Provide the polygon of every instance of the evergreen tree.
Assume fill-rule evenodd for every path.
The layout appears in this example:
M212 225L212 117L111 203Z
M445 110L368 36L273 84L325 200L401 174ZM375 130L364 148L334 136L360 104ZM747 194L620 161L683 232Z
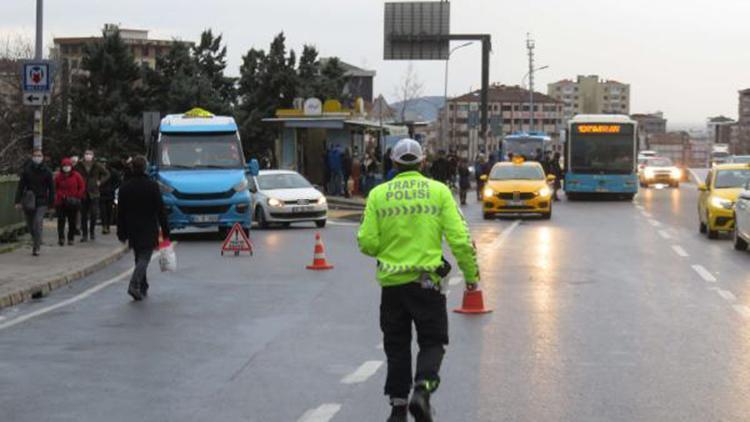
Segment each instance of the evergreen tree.
M135 84L140 78L141 70L134 60L128 47L123 41L118 30L104 32L102 41L89 44L85 48L81 65L87 73L72 86L71 100L72 114L71 122L72 128L68 142L71 146L96 148L101 156L112 155L127 151L139 151L143 148L140 115L142 110L141 91Z
M198 74L210 81L211 86L218 95L221 100L229 107L235 102L234 87L234 79L225 76L227 47L222 44L223 35L215 36L210 28L201 33L201 41L193 48L193 55L197 66Z
M318 95L318 87L316 86L320 72L320 65L318 61L318 50L313 46L309 45L305 45L301 56L297 73L298 75L298 86L297 90L299 95L304 98L312 97Z

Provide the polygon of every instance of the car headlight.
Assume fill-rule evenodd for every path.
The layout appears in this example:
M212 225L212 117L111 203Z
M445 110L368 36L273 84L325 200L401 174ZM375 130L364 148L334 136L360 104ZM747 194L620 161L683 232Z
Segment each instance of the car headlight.
M325 196L321 196L317 201L318 206L319 205L323 205L327 204L327 200Z
M269 206L274 207L281 207L283 206L283 202L275 198L269 198L268 201L267 200Z
M248 189L248 182L246 178L243 178L238 184L233 187L234 191L237 192L241 192Z
M655 173L653 169L647 168L645 170L645 174L646 178L653 178L655 175Z
M490 197L494 195L494 192L492 188L488 187L486 188L485 188L483 192L485 198L486 197Z
M538 191L538 195L542 197L546 197L551 195L551 191L550 188L545 186Z
M680 179L682 176L682 171L678 168L673 168L671 171L671 177L674 179Z
M164 193L170 193L174 192L175 189L161 181L157 181L157 183L161 192Z
M733 205L734 205L732 201L722 198L715 196L714 195L711 199L711 205L716 208L732 209Z

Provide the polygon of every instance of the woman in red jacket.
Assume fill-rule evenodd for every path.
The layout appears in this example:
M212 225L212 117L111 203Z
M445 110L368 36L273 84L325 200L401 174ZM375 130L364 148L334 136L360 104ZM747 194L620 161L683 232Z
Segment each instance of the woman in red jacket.
M68 158L64 158L61 163L61 170L56 176L54 180L55 186L55 206L57 210L59 246L64 246L64 241L65 223L68 222L68 245L72 245L74 241L74 237L76 230L76 216L80 207L86 187L83 178L79 173L72 169L72 161Z

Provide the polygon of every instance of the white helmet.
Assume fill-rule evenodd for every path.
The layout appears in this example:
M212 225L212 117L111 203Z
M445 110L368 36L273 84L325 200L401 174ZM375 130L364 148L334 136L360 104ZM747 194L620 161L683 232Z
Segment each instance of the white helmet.
M421 145L415 140L408 138L406 138L399 141L392 150L391 157L393 161L400 164L409 165L420 163L424 160L424 157Z

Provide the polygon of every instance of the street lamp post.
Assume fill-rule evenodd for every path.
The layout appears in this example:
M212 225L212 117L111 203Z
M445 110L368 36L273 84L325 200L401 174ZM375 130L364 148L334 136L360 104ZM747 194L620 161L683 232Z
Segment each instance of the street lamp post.
M529 98L530 106L529 104L530 112L530 122L529 131L532 132L534 123L534 113L533 106L534 108L533 93L533 85L529 87ZM531 70L524 75L521 82L522 86L526 87L525 79L531 75L533 76L533 72L544 70L550 67L546 65Z
M443 134L442 138L442 142L445 147L446 144L446 134L448 131L448 121L449 117L448 110L448 89L449 61L451 56L455 51L473 44L473 42L467 42L451 49L445 62L445 69L444 92L444 114L445 116L443 124L441 126ZM452 138L450 141L452 144Z

